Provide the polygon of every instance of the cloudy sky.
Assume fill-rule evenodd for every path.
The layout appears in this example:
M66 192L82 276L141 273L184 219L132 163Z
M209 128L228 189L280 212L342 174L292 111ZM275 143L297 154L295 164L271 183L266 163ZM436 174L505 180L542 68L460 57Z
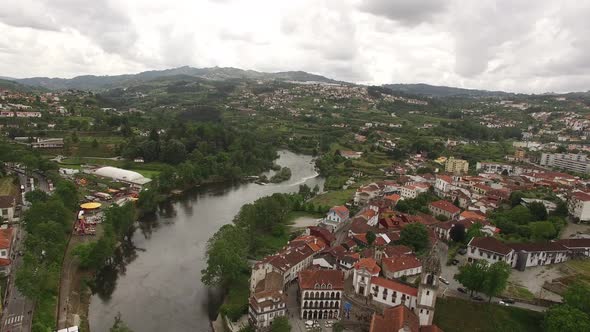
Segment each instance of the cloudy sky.
M68 77L84 74L103 75L129 73L188 65L196 67L228 66L265 71L303 70L342 80L369 84L423 82L432 84L526 92L555 92L590 90L590 1L566 0L495 1L479 0L150 0L3 0L0 16L0 76L21 77L39 76Z

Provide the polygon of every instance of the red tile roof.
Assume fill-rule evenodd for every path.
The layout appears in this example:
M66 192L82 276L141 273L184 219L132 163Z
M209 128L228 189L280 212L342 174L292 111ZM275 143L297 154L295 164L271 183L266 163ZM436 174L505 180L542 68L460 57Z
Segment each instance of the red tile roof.
M460 216L461 217L465 219L470 219L485 220L486 218L486 217L483 213L475 211L466 210L461 213Z
M409 269L417 268L422 266L422 263L417 259L415 255L411 254L409 255L399 255L386 258L382 258L382 264L384 271L386 270L390 272L397 272Z
M506 245L495 238L491 237L474 237L469 243L469 245L485 250L497 253L503 255L509 254L513 249Z
M397 245L393 246L387 246L384 250L386 257L390 257L398 255L409 254L413 252L411 248L404 245Z
M561 240L555 241L559 243L568 248L590 248L590 239L563 239L565 240Z
M11 245L12 245L13 235L13 230L12 228L8 228L6 229L0 229L0 249L10 249Z
M348 218L349 214L349 211L346 206L340 205L342 206L335 206L330 209L330 212L335 212L341 219L345 219Z
M0 258L0 266L9 266L11 264L11 260L9 259Z
M372 274L378 274L381 270L382 269L378 266L376 261L372 258L364 258L360 260L354 265L355 270L356 269L365 269Z
M587 202L585 201L590 201L590 195L589 193L581 192L574 192L572 195L572 197L580 201Z
M396 203L401 197L400 195L396 194L391 194L393 195L384 196L384 200L385 199Z
M376 285L393 290L398 292L416 297L418 293L418 289L408 285L395 281L379 277L371 277L371 284Z
M439 175L438 174L437 179L440 179L450 184L454 183L453 182L452 177L447 175Z
M461 210L450 202L444 200L440 200L438 201L432 202L430 205L433 207L435 207L447 212L454 214L459 213Z
M567 251L567 248L560 243L556 242L548 242L546 243L517 243L509 244L507 245L516 251L540 252L545 251Z
M344 288L344 272L337 270L304 270L299 273L299 283L300 289L304 290L315 289L326 289L343 290ZM326 287L327 288L322 288L322 286ZM331 288L328 286L329 284Z
M384 310L383 315L373 314L370 327L370 332L396 332L401 331L416 332L420 332L420 326L419 319L416 314L404 305L399 305L392 308L388 308Z

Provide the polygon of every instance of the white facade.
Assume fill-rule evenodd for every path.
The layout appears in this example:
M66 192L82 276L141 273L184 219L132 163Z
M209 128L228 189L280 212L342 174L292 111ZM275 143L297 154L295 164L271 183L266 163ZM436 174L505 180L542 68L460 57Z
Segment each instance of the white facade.
M257 329L263 329L269 327L274 319L286 315L286 305L282 297L277 294L270 294L266 296L257 298L255 296L249 300L251 301L249 308L249 322Z
M568 202L568 210L570 214L575 218L579 219L581 221L586 221L590 220L590 200L581 199L574 196L572 196Z
M511 266L514 267L516 259L515 258L515 254L514 250L507 254L498 253L473 246L469 243L467 257L470 262L474 260L484 260L491 264L501 261L505 262Z
M391 279L396 279L400 278L404 276L413 276L421 273L422 272L422 268L421 266L419 267L401 270L393 272L385 270L384 269L384 274L386 278Z
M432 325L435 309L439 282L437 274L433 272L423 273L420 279L420 286L418 290L418 298L415 312L418 315L421 326Z
M301 309L300 318L305 320L314 319L338 319L340 315L342 294L343 290L331 290L326 287L324 291L323 289L319 290L317 289L311 290L303 290L301 296Z
M379 285L372 285L371 288L372 300L381 304L393 307L402 304L412 310L416 309L417 301L417 297L415 296L398 291Z

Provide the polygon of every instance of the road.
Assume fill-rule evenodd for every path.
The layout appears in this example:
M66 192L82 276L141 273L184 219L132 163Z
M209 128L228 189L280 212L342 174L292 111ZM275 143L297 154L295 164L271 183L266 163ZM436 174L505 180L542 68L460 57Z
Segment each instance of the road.
M458 266L452 265L447 266L448 248L446 244L438 240L437 247L437 253L438 253L441 265L441 276L449 282L449 286L441 283L439 289L439 296L449 296L473 301L468 294L462 293L456 290L460 287L464 287L459 282L454 279L454 275L458 273ZM512 306L539 312L543 312L548 308L526 303L517 302L509 305ZM458 264L464 264L466 260L466 256L457 255L457 259L461 262ZM501 298L493 297L491 302L496 303L501 300ZM484 294L479 294L487 301L488 297Z
M8 282L7 292L2 314L0 332L27 332L31 330L34 307L34 302L28 299L18 291L14 284L15 274L22 262L22 257L16 254L22 250L26 233L19 225L13 225L16 232L16 240L12 249L13 257L13 262L11 268L11 274L9 275ZM34 172L34 176L38 181L39 185L39 189L49 193L49 182L41 175ZM31 191L31 187L27 186L27 176L21 171L16 170L21 184L27 192ZM25 204L23 204L21 214L26 210Z

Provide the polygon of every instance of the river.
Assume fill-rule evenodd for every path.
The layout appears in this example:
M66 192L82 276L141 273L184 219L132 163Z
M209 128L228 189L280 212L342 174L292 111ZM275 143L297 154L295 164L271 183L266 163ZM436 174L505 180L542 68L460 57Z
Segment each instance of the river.
M117 268L101 273L101 291L90 298L89 321L92 332L108 331L119 311L125 323L135 332L168 331L210 331L209 317L218 305L218 296L200 281L202 269L206 268L205 253L207 240L224 224L230 223L243 205L274 193L296 192L303 182L312 188L317 184L322 188L324 180L317 176L310 156L300 155L287 151L280 151L277 163L292 170L291 180L277 184L260 185L252 183L233 185L212 185L196 190L169 204L165 205L153 220L142 222L142 227L135 231L131 239L132 246L126 246L125 254L118 258Z

